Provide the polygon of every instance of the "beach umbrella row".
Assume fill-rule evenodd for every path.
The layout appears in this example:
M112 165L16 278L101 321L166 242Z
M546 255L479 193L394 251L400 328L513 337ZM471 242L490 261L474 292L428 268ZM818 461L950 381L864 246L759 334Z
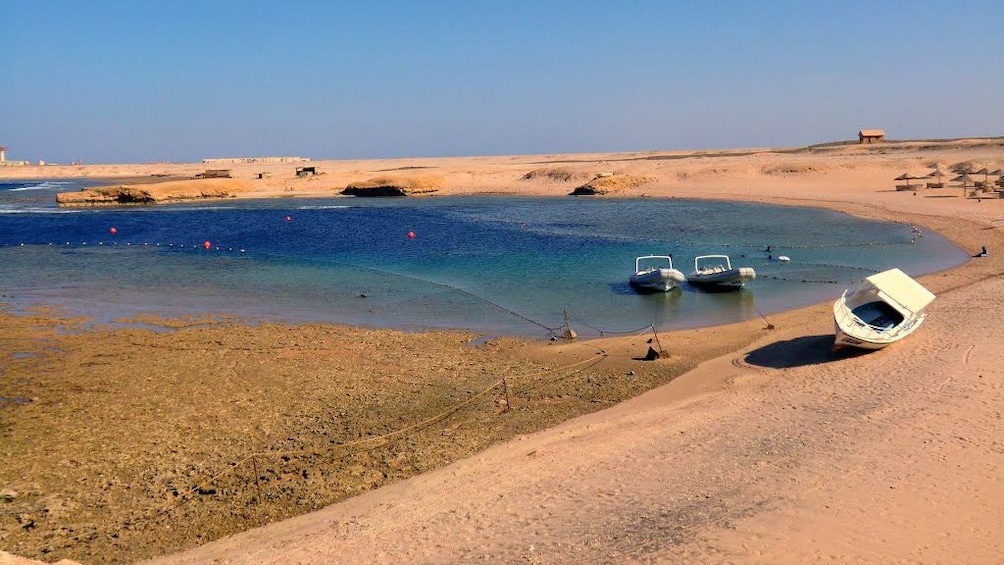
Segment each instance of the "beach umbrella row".
M984 182L988 182L990 174L991 175L1004 177L1004 169L996 169L991 171L986 168L983 168L979 170L964 173L952 179L952 182L967 182L973 180L971 175L980 174L984 175Z
M988 180L987 177L991 175L998 176L1004 176L1004 169L998 168L990 171L985 165L978 169L972 164L959 164L952 168L953 171L960 174L967 174L971 175L982 174L986 178L983 180ZM931 168L940 168L944 166L940 163L931 164Z
M974 183L973 175L981 174L984 175L984 182L987 182L990 175L999 176L1004 179L1004 169L1000 168L993 170L989 170L985 167L975 170L970 166L962 169L957 177L952 178L950 182L962 182L963 193L970 183ZM897 181L906 181L906 186L911 186L909 181L930 178L937 178L940 184L943 176L947 176L951 170L942 163L935 162L928 166L932 171L926 175L920 176L905 172L894 179Z
M964 162L962 163L958 163L952 166L951 170L957 174L975 174L976 170L975 164L971 162Z

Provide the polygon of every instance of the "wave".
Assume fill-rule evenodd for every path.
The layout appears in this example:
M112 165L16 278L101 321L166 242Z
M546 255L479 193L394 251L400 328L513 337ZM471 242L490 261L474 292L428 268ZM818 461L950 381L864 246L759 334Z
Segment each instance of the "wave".
M0 214L72 214L86 212L91 210L79 209L40 208L27 208L23 207L15 208L0 207Z
M352 208L352 206L346 205L305 205L300 207L297 209L304 210L316 210L335 209L339 209Z
M13 186L17 188L8 188L8 192L16 192L40 190L48 190L57 189L75 184L75 183L64 181L42 181L37 184L30 184L22 182L12 183L2 183ZM4 185L0 185L1 188Z
M137 210L152 212L175 212L198 211L225 210L230 210L241 209L237 206L215 206L211 205L203 206L196 206L185 204L181 204L174 206L168 204L166 205L158 205L142 208L138 208Z

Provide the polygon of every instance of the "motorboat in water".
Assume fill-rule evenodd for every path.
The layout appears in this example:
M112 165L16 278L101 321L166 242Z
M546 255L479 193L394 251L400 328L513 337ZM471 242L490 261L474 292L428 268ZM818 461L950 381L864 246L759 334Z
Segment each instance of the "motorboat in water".
M687 283L709 290L733 290L742 288L747 281L755 280L756 274L752 267L732 267L730 259L727 255L705 255L694 258L694 271L687 276Z
M637 257L635 261L635 269L629 280L631 286L640 291L647 292L668 292L686 280L685 274L673 267L672 257L668 255L649 255Z
M849 346L871 350L881 349L911 334L922 324L926 317L926 308L936 296L899 269L894 268L867 277L853 287L846 290L833 306L835 326L834 350Z

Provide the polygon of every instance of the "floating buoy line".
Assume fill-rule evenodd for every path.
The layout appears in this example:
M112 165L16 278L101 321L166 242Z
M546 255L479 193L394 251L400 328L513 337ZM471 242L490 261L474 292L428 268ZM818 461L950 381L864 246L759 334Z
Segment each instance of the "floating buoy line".
M0 247L33 247L37 246L48 247L113 247L117 246L124 247L136 247L170 249L184 249L243 253L247 252L246 248L229 245L214 245L207 240L201 244L168 243L156 242L121 242L113 241L107 242L103 241L91 242L85 240L77 242L66 241L62 242L34 243L21 242L13 245L4 243Z

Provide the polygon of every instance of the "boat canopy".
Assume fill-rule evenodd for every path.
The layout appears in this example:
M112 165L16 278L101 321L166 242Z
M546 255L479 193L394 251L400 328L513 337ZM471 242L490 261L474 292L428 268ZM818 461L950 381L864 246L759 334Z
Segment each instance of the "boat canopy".
M891 299L910 313L920 313L936 296L896 267L870 276L865 279L880 292Z

